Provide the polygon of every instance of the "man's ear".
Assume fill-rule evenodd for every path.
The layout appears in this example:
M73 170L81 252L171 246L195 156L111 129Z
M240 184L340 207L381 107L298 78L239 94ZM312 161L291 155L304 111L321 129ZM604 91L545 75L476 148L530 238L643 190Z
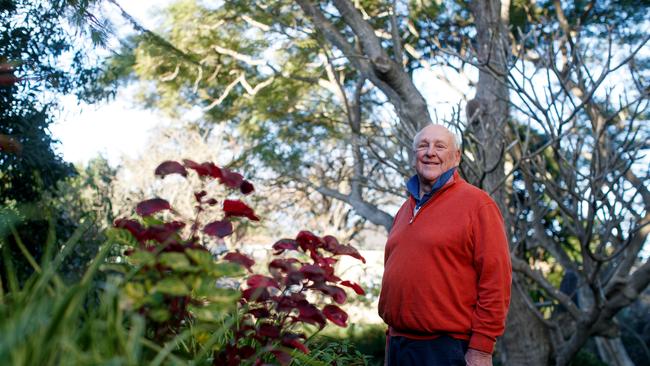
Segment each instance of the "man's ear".
M455 153L453 154L455 155L454 157L457 167L460 163L462 154L460 149L456 149Z

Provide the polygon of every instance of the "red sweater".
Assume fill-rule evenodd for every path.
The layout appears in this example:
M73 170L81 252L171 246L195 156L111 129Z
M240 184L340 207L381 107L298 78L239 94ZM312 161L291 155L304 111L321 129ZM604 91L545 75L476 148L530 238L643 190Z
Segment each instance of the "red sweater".
M417 339L431 339L444 334L460 339L469 340L469 347L485 352L492 353L496 337L503 333L510 299L511 277L511 265L502 216L494 201L483 191L467 183L455 172L453 180L432 196L414 216L415 201L412 196L402 205L395 218L385 249L385 266L379 303L379 314L389 326L391 335L399 335Z

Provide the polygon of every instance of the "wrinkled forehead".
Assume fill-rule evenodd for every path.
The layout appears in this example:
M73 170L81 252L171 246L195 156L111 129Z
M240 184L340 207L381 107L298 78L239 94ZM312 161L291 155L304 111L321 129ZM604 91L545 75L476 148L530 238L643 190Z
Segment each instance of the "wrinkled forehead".
M443 126L439 125L431 125L424 128L417 133L414 137L413 142L413 146L416 147L419 143L423 141L430 142L435 142L440 141L456 146L456 139L453 133Z

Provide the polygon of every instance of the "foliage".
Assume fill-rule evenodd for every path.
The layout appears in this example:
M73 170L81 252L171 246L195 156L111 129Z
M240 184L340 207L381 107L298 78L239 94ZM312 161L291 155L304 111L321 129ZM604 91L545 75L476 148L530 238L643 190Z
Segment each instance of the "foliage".
M6 245L0 243L8 293L0 288L0 331L3 335L0 339L0 359L4 363L14 365L58 365L63 364L92 365L109 363L131 365L143 364L144 358L144 320L136 314L126 314L119 306L118 284L110 281L104 284L97 304L93 301L96 289L94 285L99 269L110 249L110 244L103 245L92 264L83 275L80 281L74 284L65 284L58 274L59 266L80 242L79 237L83 227L70 237L64 250L51 259L38 264L32 259L36 270L32 276L21 285L17 278Z
M0 206L12 210L24 219L14 227L16 233L1 238L10 247L19 282L25 280L32 271L30 264L26 262L17 245L16 238L20 237L25 247L38 262L46 250L43 244L55 240L57 246L63 243L56 238L68 237L79 221L72 222L62 215L59 208L52 205L50 199L56 190L57 183L76 174L73 166L63 160L54 150L56 142L47 130L57 110L57 98L63 94L83 93L85 86L94 80L98 69L93 65L89 65L86 50L82 49L83 38L68 27L68 6L59 1L4 0L0 2ZM80 275L87 261L94 256L95 247L85 256L73 257L79 266L76 275Z
M321 310L313 304L307 294L312 293L331 298L338 304L343 304L347 297L344 290L335 284L352 288L357 294L363 294L363 289L357 284L342 280L334 274L335 256L348 255L365 261L353 247L339 244L335 238L328 236L321 238L309 232L301 231L295 240L283 239L272 245L276 255L295 251L313 262L300 260L301 256L275 259L269 263L270 276L252 273L253 259L238 250L223 255L224 260L242 265L252 274L246 280L247 288L241 292L241 310L234 306L239 293L231 288L216 286L219 280L239 275L237 269L226 263L214 261L209 251L201 244L211 237L221 240L233 233L232 221L240 217L255 221L259 220L252 209L239 199L218 199L206 189L216 180L231 190L247 194L254 191L253 185L239 174L209 162L199 163L185 159L182 164L175 161L162 162L154 171L157 176L179 175L186 178L192 170L203 180L204 189L194 192L195 206L191 217L179 212L167 201L161 198L152 198L139 203L135 211L142 219L119 219L114 223L116 228L109 236L112 241L126 245L127 264L113 267L125 273L125 290L129 306L147 319L147 336L157 342L167 341L184 334L204 334L216 324L228 324L230 314L238 312L237 323L232 325L232 338L227 338L215 358L216 364L238 364L273 356L279 363L288 364L292 357L291 348L309 354L308 348L299 340L306 335L295 331L300 324L311 324L323 329L327 319L340 326L346 326L347 314L335 304L327 304ZM223 213L221 219L208 222L204 221L204 214L214 210L219 204ZM216 342L214 335L198 348L213 347ZM162 219L153 217L168 214Z

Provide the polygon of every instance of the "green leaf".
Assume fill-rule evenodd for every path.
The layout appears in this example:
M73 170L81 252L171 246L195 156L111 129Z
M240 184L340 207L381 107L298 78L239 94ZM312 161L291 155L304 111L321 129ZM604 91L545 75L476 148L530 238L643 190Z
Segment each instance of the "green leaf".
M159 309L154 309L149 312L148 315L151 319L157 322L163 322L167 321L170 317L171 315L169 311L163 308L157 308Z
M154 290L165 294L176 296L183 296L189 294L190 291L187 286L180 278L176 277L168 277L160 281L155 285Z
M156 262L156 258L154 254L147 251L142 250L138 250L128 256L128 259L131 264L137 266L141 265L146 266L154 265Z
M190 272L196 272L200 270L199 266L192 265L186 255L182 253L170 252L168 253L162 253L158 259L160 263L171 268L175 271Z
M109 241L117 243L123 245L131 247L136 247L140 244L138 242L128 230L120 228L108 228L105 232Z

